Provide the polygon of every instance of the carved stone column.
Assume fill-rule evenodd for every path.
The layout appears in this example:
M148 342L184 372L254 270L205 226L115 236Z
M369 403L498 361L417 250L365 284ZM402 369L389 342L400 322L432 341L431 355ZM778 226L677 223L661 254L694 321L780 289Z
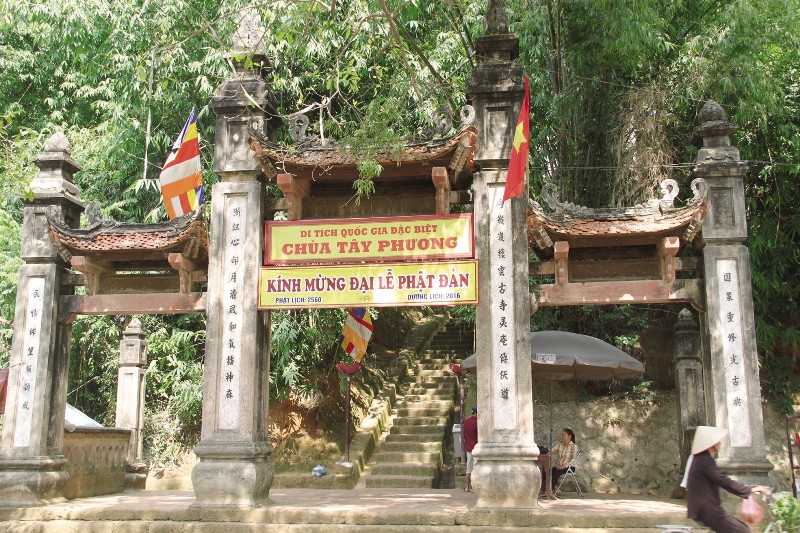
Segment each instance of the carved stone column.
M702 233L707 318L711 368L706 374L709 407L708 419L711 424L728 428L731 435L720 453L719 462L723 469L749 482L766 484L766 473L774 467L765 456L764 435L748 250L743 244L747 234L743 180L747 170L747 164L740 160L739 151L730 145L730 135L737 127L728 121L725 113L719 103L708 101L698 116L699 125L694 135L703 142L693 172L708 184L708 211Z
M474 175L474 209L476 252L480 265L480 299L476 319L478 390L477 388L479 441L473 452L478 461L473 474L477 508L536 508L541 476L535 461L539 451L534 442L529 330L530 304L528 281L528 250L525 219L527 194L503 203L502 201L513 136L524 90L524 79L521 67L514 62L518 54L518 38L509 34L502 3L493 1L487 14L487 34L476 41L479 61L468 85L468 92L475 110L479 134L475 160L481 170Z
M62 220L71 227L77 227L83 205L72 177L80 168L71 157L69 142L63 134L57 132L45 144L44 151L34 161L41 171L31 184L34 195L33 202L25 202L21 254L26 263L19 271L7 400L0 460L0 505L40 505L62 497L68 475L63 469L66 462L62 451L71 327L58 323L58 301L62 292L60 281L65 268L50 240L46 213Z
M700 425L706 425L706 410L701 357L701 342L698 324L694 319L690 310L684 309L680 311L674 334L674 348L676 387L678 391L680 450L684 447L683 438L686 430L695 428Z
M223 83L212 98L211 106L217 115L215 146L215 169L222 179L212 189L212 212L207 301L207 332L201 440L194 450L200 460L191 474L197 506L233 506L248 507L267 503L274 470L268 459L272 451L268 439L269 315L256 310L259 266L262 260L265 187L260 181L257 164L249 149L248 123L254 120L263 122L270 107L267 88L260 74L264 59L260 16L249 10L235 36L235 53L251 56L253 65L236 62L237 75Z
M123 332L123 337L120 343L120 367L118 373L116 414L115 426L132 430L127 460L130 463L140 463L142 459L142 432L144 416L144 405L146 381L145 379L147 362L147 342L139 320L134 318Z

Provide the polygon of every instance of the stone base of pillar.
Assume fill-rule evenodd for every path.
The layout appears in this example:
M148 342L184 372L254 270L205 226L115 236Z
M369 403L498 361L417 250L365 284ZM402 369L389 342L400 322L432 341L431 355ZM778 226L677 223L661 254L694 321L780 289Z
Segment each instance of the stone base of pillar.
M273 448L267 443L250 443L246 445L239 443L200 443L194 450L200 461L194 468L191 477L196 499L193 507L218 506L245 507L255 507L268 503L269 490L273 481L274 467L268 460Z
M67 462L65 456L40 457L24 459L0 459L0 506L9 507L38 506L63 501L66 484L70 474L63 470Z
M755 459L751 461L734 460L736 461L718 459L717 464L721 470L737 480L748 485L757 485L772 486L775 482L770 480L768 473L774 469L774 465L769 461L765 459Z
M541 486L541 473L534 458L509 457L500 459L479 457L472 473L472 482L475 489L476 498L475 509L533 509L539 507L538 496Z
M125 466L126 474L125 472L124 482L125 490L145 490L148 471L148 467L146 463L130 463L126 462Z

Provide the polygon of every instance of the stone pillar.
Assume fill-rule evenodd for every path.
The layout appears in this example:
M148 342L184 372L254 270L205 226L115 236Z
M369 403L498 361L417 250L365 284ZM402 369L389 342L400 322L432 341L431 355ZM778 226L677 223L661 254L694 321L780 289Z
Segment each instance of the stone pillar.
M265 187L260 181L257 164L249 149L248 123L253 120L263 121L270 110L266 86L261 75L264 58L259 38L263 33L259 16L249 10L235 36L235 62L237 76L223 83L212 98L211 106L217 116L214 169L222 179L212 189L211 237L207 300L207 332L201 440L194 450L200 460L191 474L197 506L228 506L251 507L267 502L274 469L268 460L272 450L268 440L269 314L257 311L255 301L258 288L258 273L262 258ZM252 58L252 65L238 61L243 54Z
M696 139L703 139L694 170L695 175L706 180L708 187L708 210L702 231L706 305L711 368L707 377L710 387L708 422L712 424L729 428L730 436L718 459L722 468L746 481L766 484L768 471L774 468L765 455L764 435L748 249L743 243L747 235L743 179L747 171L747 164L740 160L739 151L730 145L730 135L737 127L728 121L725 112L718 103L710 101L703 106L698 118L699 125L695 132Z
M683 439L687 429L693 429L700 425L706 425L706 411L702 364L701 359L701 340L697 323L694 319L690 310L681 309L675 328L674 339L674 351L676 386L678 394L680 449L685 449Z
M62 290L60 282L65 268L49 238L47 216L59 218L71 227L77 227L83 206L72 177L80 168L71 157L69 142L63 134L57 132L45 143L44 150L34 161L41 171L31 184L34 195L33 201L25 203L20 256L26 261L19 272L6 411L0 455L0 505L39 505L62 498L68 474L64 471L63 438L71 326L58 323L58 303Z
M118 375L116 414L115 427L131 429L127 461L133 464L142 462L142 433L144 414L144 405L146 381L145 380L147 360L147 343L139 320L134 318L123 332L123 337L120 343L120 366Z
M528 250L525 219L527 194L502 202L512 140L524 91L524 78L521 67L513 61L518 56L518 38L509 34L502 2L493 1L486 16L487 34L476 41L479 61L467 88L475 110L479 134L475 160L481 170L474 175L475 200L474 205L476 252L481 268L479 281L480 303L476 311L477 365L477 388L479 441L473 453L478 461L473 474L476 496L475 508L536 508L541 475L535 462L539 451L534 442L530 348L530 301L528 281Z

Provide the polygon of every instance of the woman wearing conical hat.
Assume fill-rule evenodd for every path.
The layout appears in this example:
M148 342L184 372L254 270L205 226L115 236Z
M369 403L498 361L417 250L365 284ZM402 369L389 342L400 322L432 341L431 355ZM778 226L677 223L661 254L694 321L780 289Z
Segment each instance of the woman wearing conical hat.
M769 493L769 488L761 486L748 486L730 478L720 470L715 461L721 442L729 434L727 429L708 426L697 426L691 449L691 456L687 462L686 471L681 486L687 489L688 498L687 513L689 518L701 522L717 533L747 533L751 531L746 524L726 512L720 504L719 487L743 498L747 498L753 492Z

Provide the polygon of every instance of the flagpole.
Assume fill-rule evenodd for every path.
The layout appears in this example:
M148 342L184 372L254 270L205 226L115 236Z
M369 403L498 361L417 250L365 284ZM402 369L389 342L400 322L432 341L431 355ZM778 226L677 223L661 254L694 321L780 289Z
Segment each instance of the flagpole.
M346 426L345 431L345 460L348 464L350 461L350 419L351 397L351 377L349 373L346 377L347 384L346 393L346 405L345 422Z
M345 374L346 378L345 409L345 441L344 446L345 462L350 463L350 430L351 408L351 377L349 374ZM341 345L339 343L334 357L334 361L337 358Z

